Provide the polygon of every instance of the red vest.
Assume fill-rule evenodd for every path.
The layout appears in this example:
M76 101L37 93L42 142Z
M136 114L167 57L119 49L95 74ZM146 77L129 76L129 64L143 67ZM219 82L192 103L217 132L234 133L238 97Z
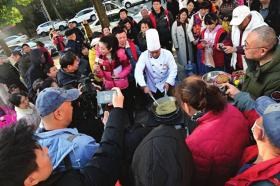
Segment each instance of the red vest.
M224 54L223 52L216 49L217 45L218 45L219 41L221 35L226 32L223 28L220 28L217 32L215 38L213 52L213 58L215 63L215 67L223 67L224 65ZM207 29L205 29L202 31L201 38L204 39L205 30ZM202 46L200 42L197 46L197 48L202 49L204 48ZM202 62L204 63L205 56L203 51L202 56Z
M128 39L128 41L132 54L133 57L136 62L138 61L138 57L136 47L133 41Z
M150 19L154 28L156 29L157 27L155 15L152 13L150 13L149 17L150 15ZM168 13L168 9L167 11L165 8L164 13L167 19L166 18L167 21L168 27L170 30L170 21L168 15L169 11Z

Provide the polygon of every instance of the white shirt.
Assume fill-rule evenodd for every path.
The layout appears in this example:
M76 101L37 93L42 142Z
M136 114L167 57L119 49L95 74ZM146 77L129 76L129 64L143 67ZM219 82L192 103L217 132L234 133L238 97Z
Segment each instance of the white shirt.
M164 92L164 84L167 83L174 87L175 83L175 79L177 75L177 65L171 52L165 49L161 49L160 51L160 55L157 59L151 58L148 50L147 50L141 54L137 63L136 64L134 76L137 84L142 87L147 86L153 93L157 92L157 89L162 92Z

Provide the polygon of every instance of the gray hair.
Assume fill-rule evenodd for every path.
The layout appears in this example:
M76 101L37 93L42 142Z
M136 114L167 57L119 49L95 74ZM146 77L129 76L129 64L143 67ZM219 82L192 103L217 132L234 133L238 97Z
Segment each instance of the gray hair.
M269 46L269 50L270 50L278 43L278 39L274 30L274 29L268 26L263 26L256 28L251 31L256 34L257 34L257 42L261 43L267 46Z

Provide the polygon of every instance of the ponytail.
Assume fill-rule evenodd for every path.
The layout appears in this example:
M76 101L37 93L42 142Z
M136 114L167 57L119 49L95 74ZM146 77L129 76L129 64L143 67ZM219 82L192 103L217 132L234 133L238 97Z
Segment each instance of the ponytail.
M187 103L195 109L201 111L211 111L215 114L217 114L224 110L226 106L226 99L218 88L212 85L207 85L200 77L196 76L190 76L182 81L182 83L176 87L176 96L179 102L183 103Z

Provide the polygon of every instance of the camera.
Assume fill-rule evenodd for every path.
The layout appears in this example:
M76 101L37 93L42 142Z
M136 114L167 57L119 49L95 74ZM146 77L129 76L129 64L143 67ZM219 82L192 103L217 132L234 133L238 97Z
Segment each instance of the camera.
M89 75L88 77L85 77L79 80L78 82L80 85L82 94L87 94L96 95L97 91L96 92L96 88L93 84L94 79L93 75Z

